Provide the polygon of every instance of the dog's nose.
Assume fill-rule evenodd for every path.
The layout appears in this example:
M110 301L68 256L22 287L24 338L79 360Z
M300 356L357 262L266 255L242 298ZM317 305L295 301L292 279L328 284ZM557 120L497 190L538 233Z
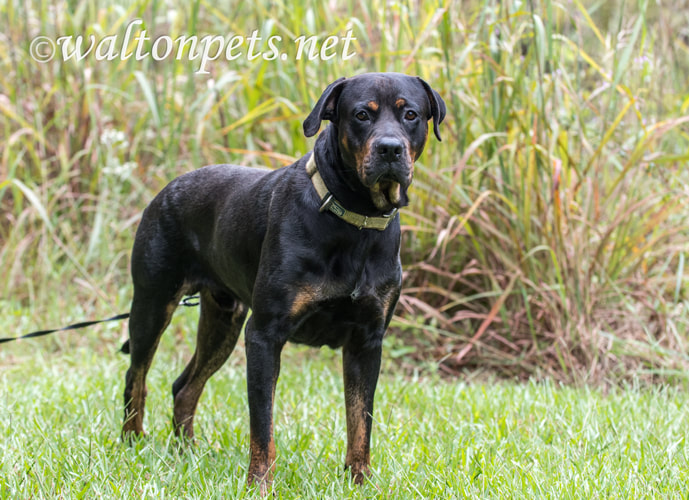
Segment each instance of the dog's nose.
M403 145L398 139L392 138L381 138L376 144L376 152L382 159L388 162L393 162L400 159L403 151Z

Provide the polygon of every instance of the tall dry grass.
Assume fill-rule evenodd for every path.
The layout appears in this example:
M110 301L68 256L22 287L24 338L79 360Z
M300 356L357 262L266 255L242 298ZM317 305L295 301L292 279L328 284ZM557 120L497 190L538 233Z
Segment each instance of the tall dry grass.
M449 108L441 143L430 143L417 166L411 206L403 213L405 284L391 342L402 364L409 356L436 360L441 369L454 375L466 368L486 368L509 376L547 375L566 381L615 379L643 375L681 378L687 365L687 274L689 173L688 5L678 5L671 12L647 1L602 3L493 1L335 2L238 2L225 5L149 1L107 3L93 0L81 2L7 2L0 7L0 65L0 170L0 266L0 310L17 317L18 328L65 322L64 310L96 316L129 307L128 254L140 212L154 193L177 174L207 163L229 162L279 167L308 151L312 142L302 137L301 122L325 85L340 76L363 71L399 71L422 75L444 96ZM150 36L249 34L255 29L290 40L302 34L341 35L352 28L357 56L347 61L219 60L208 64L209 75L195 75L196 64L186 60L35 63L27 54L34 36L123 34L129 21L141 17Z

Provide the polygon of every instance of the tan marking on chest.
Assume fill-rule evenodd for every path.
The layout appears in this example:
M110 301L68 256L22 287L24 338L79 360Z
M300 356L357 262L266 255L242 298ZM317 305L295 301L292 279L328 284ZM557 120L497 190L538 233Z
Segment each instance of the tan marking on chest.
M295 318L305 311L308 306L317 300L321 295L317 287L309 286L304 286L298 290L292 303L290 310L290 317Z
M387 318L388 315L391 309L395 307L396 303L393 304L393 299L395 296L396 289L393 289L386 293L382 300L383 318Z

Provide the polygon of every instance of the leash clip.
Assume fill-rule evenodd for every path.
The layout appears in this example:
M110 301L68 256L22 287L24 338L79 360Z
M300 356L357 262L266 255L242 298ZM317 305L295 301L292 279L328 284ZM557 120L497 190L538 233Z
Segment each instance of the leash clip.
M188 296L183 298L183 299L180 303L180 305L187 307L194 307L199 305L200 304L200 300L199 295L191 295L193 296Z

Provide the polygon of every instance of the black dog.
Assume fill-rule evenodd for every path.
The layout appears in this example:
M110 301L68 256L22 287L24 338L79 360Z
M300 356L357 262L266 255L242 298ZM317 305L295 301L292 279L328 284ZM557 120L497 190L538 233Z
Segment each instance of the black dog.
M382 340L399 296L401 283L399 207L405 206L414 163L424 148L428 133L428 120L432 119L436 137L440 140L438 128L445 115L445 102L423 79L400 74L366 74L340 79L328 86L303 124L306 137L316 135L323 119L332 122L318 138L313 151L290 166L271 172L239 166L218 165L202 168L177 178L161 191L144 212L134 243L131 265L134 289L129 326L130 337L122 351L131 353L131 365L126 374L124 436L143 433L146 375L160 338L182 296L200 291L201 309L196 350L190 362L173 385L175 431L192 439L194 412L207 379L226 361L235 345L249 308L253 311L246 328L247 385L250 414L250 459L248 483L259 482L264 490L271 480L275 459L272 410L282 348L287 341L342 349L347 425L347 451L345 464L358 484L369 471L373 401L380 365Z

